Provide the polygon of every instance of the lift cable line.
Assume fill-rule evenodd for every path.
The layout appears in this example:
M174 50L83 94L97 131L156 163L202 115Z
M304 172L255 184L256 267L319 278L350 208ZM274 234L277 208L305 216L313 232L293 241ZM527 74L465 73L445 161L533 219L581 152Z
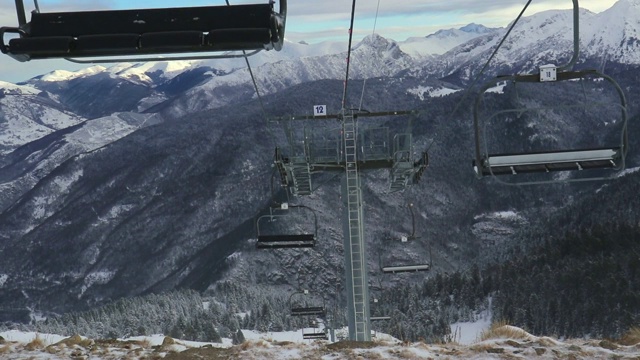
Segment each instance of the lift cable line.
M364 96L367 79L366 76L363 81L363 83L360 101L358 109L360 111L362 111L363 100ZM372 34L373 35L375 35L376 28L378 17L380 4L380 0L378 0L376 10L373 27Z
M355 13L356 4L356 0L353 0L352 5L350 24L349 32L348 45L346 64L346 73L344 83L342 103L342 110L345 111L346 107L347 96L348 90L349 74L351 58L352 43Z
M266 127L274 143L274 147L277 146L276 142L276 138L271 130L268 125L269 120L267 114L261 94L258 87L257 82L250 64L249 57L250 55L247 54L246 50L241 50L249 73L260 105L263 116L265 120ZM227 6L231 6L229 0L225 0Z

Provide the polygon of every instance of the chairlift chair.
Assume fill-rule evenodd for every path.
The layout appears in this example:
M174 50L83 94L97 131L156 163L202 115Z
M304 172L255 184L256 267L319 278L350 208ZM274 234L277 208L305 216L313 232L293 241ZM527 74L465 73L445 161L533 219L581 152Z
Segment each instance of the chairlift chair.
M326 328L320 328L317 321L313 320L311 324L311 327L312 331L304 331L307 329L303 327L302 331L303 339L312 340L328 340L328 336L326 330Z
M501 77L485 85L477 99L474 111L474 120L476 144L476 156L473 162L474 171L479 178L486 176L514 175L529 173L546 173L562 171L600 169L623 170L625 166L625 158L628 148L626 99L620 86L610 77L595 70L563 72L557 74L557 81L567 81L588 78L602 79L613 85L620 99L620 104L606 104L594 101L587 104L576 104L557 106L549 106L536 109L523 108L502 110L495 112L485 120L485 127L482 132L480 128L479 109L485 91L500 81L506 81L536 83L540 82L540 74ZM620 109L620 121L616 124L621 127L620 142L603 147L517 152L511 152L493 153L488 150L486 125L494 119L500 116L520 116L524 113L531 112L539 112L544 110L567 109L577 111L610 105ZM598 174L588 178L566 179L561 181L581 181L605 179ZM542 181L529 181L515 184L534 184L555 182L555 180L546 180ZM510 182L500 181L509 184Z
M399 264L383 265L381 260L380 268L383 273L387 274L391 274L413 272L420 272L429 271L431 268L431 263L406 264Z
M256 221L257 240L255 248L262 249L291 248L311 248L315 246L317 236L318 226L317 217L314 211L308 207L300 205L289 205L285 203L278 208L270 208L269 213L258 217ZM295 233L267 233L264 228L267 222L273 222L279 220L290 220L294 218L289 212L293 210L305 211L313 215L313 224L307 224L307 229L301 232Z
M318 316L323 317L326 313L326 309L324 299L319 296L315 295L307 290L291 293L289 300L290 312L291 316Z
M429 263L414 264L408 265L382 265L382 259L380 255L380 268L383 273L392 273L415 272L428 271L431 269L431 265L432 261L430 260ZM410 241L416 240L416 229L415 216L413 208L413 203L409 203L407 206L411 214L412 222L412 232L407 236L401 236L400 242L404 243ZM431 251L429 247L429 255L431 259Z
M558 67L554 65L542 65L538 74L502 76L490 81L481 88L475 102L474 115L475 145L475 158L472 163L476 174L479 178L486 176L492 176L500 182L511 185L520 185L578 181L599 180L608 178L600 175L588 177L557 180L530 181L511 183L497 179L501 175L514 175L526 173L547 173L559 171L598 169L611 169L619 172L625 168L625 159L628 148L627 119L627 105L624 93L614 79L595 70L571 71L579 56L579 7L578 0L573 0L573 55L568 64ZM586 148L517 152L493 153L488 150L486 126L492 119L505 114L519 116L532 109L525 108L497 111L486 119L482 131L480 124L479 108L486 92L499 82L528 83L554 83L585 79L586 78L595 78L611 83L619 96L619 103L612 104L620 110L621 118L618 124L621 128L620 142L610 146ZM606 105L595 101L583 104L575 104L558 107L547 107L542 109L566 109L585 110Z
M392 274L398 273L415 272L430 271L430 264L417 264L415 265L404 265L382 266L382 273L394 273Z
M303 334L303 339L308 340L328 340L328 336L326 332L324 330L320 330L314 327L313 331L309 332L305 332L303 328L303 330L302 336Z
M390 320L391 318L390 316L384 315L374 315L370 316L370 321L374 322ZM379 303L379 299L374 297L372 302L374 306L371 306L371 313L374 313L380 308L378 304Z
M151 61L185 59L201 59L241 57L245 54L226 54L221 52L247 50L252 55L262 50L281 50L284 39L287 5L287 0L279 0L279 12L274 11L274 1L260 4L120 10L62 12L49 13L40 12L36 1L36 10L31 13L31 21L27 22L23 0L15 0L19 27L0 27L0 51L22 62L38 59L61 58L80 63L131 61ZM179 56L167 58L150 57L128 58L122 57L158 55L162 54L184 54ZM13 38L5 41L5 34L13 34ZM82 60L77 58L98 58L98 60ZM99 60L106 57L120 57L115 59Z

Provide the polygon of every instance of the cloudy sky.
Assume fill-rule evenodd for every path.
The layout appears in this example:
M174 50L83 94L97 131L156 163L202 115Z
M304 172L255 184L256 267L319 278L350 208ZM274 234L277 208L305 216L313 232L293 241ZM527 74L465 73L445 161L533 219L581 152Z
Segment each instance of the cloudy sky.
M415 36L425 36L440 29L457 28L473 22L492 27L504 27L515 18L527 0L358 0L356 4L356 23L354 27L354 35L357 40L372 33L375 24L377 34L399 41ZM325 41L347 41L352 1L346 0L289 0L288 8L286 39L294 42L303 41L314 43ZM124 9L162 7L176 7L176 0L38 0L41 12L89 10L87 9ZM61 60L42 60L20 63L6 56L0 56L0 81L18 82L57 69L75 70L81 66ZM572 7L572 0L534 0L526 15L549 9L567 9ZM0 0L0 26L16 26L17 22L13 0ZM580 0L580 6L597 13L611 7L617 0ZM182 0L179 6L192 6L225 5L225 0ZM228 0L233 4L262 2L267 0ZM28 12L33 9L33 1L24 0ZM379 15L376 21L376 9Z

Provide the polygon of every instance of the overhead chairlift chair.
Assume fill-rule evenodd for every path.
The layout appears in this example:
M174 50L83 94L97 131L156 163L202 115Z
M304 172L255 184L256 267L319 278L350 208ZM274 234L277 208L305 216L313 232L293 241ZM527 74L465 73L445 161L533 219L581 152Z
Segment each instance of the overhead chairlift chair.
M490 81L481 88L475 103L474 114L475 143L475 158L472 163L475 172L478 177L493 176L500 182L512 185L520 185L550 183L560 181L566 182L577 181L598 180L607 178L598 174L590 177L571 178L517 182L502 181L496 176L532 173L547 173L561 171L597 169L611 169L619 171L625 168L625 157L628 150L627 119L627 105L624 93L614 79L595 70L570 71L578 59L579 49L579 9L578 0L574 0L574 51L572 59L566 66L542 65L539 73L528 75L501 76ZM620 142L612 145L603 147L516 152L491 153L487 148L487 135L486 126L494 118L507 115L519 116L529 111L568 109L579 111L585 111L591 108L614 105L620 112L620 121L616 123L621 127ZM619 97L619 103L606 104L595 101L583 104L573 104L558 106L552 106L536 109L523 108L502 110L492 113L485 121L481 130L479 108L486 92L500 82L527 83L553 83L585 79L593 78L605 81L613 85Z
M326 313L325 299L313 294L307 290L302 291L291 294L289 299L290 313L291 316L314 316L323 317Z
M625 156L628 149L627 140L627 122L626 101L623 93L618 84L610 77L594 70L584 71L566 72L558 73L558 81L564 81L589 78L601 79L612 84L618 93L620 100L620 104L605 104L594 101L587 104L575 104L556 106L551 106L535 109L522 108L501 110L493 113L485 120L485 124L500 116L518 116L528 112L539 112L545 110L568 109L578 111L611 105L620 109L620 120L616 125L621 127L620 142L606 147L602 147L521 152L492 153L488 151L486 141L487 132L486 127L481 131L479 123L479 109L481 97L478 98L474 112L474 124L476 128L476 158L473 162L474 169L478 177L486 176L513 175L528 173L547 173L557 171L600 169L623 170L625 163ZM539 82L539 74L532 75L516 75L499 78L483 88L483 92L499 81L507 80L517 82Z
M287 0L279 0L279 12L274 11L274 0L260 4L120 10L61 12L49 13L40 12L36 1L36 9L31 15L31 21L27 22L23 0L15 0L19 27L0 27L0 51L22 62L38 59L63 58L74 62L87 63L125 61L151 61L185 59L202 59L240 57L245 54L226 54L221 52L246 50L251 51L247 56L263 50L279 50L283 47L287 6ZM143 58L123 58L121 57L143 55L184 54L180 56L165 58L151 57ZM81 60L76 58L99 58L120 57L115 59L97 60ZM14 38L5 41L5 34L14 34ZM186 55L195 53L200 55Z
M258 217L256 221L257 240L256 244L256 248L261 249L291 248L311 248L315 246L318 228L317 216L311 208L300 205L290 205L284 203L278 208L270 208L269 213ZM304 211L313 216L313 223L305 224L307 229L297 233L277 233L272 230L268 232L264 229L267 222L271 222L280 221L285 222L296 218L288 212L293 211Z
M377 314L375 315L371 315L370 317L370 321L374 322L390 320L391 318L392 317L385 315ZM379 308L382 308L378 305L379 303L379 299L374 297L372 302L374 306L371 307L374 308L370 311L373 313L380 312Z

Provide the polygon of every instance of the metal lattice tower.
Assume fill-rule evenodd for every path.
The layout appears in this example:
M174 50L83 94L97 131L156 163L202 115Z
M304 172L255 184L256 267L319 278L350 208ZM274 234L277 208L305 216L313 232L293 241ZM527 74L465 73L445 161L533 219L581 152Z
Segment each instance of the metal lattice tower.
M346 175L343 185L342 195L345 206L346 213L344 217L344 235L345 263L347 284L348 322L350 339L357 341L371 341L371 336L369 323L368 282L368 277L364 236L361 189L357 158L357 128L355 116L344 114L342 124Z
M292 127L285 131L290 145L289 156L284 156L280 149L276 149L275 163L283 187L288 187L295 196L310 195L313 191L312 174L319 171L344 171L342 186L345 275L346 280L349 339L355 341L370 341L371 337L368 274L360 171L368 169L390 169L390 192L399 191L410 185L418 182L427 165L426 153L418 160L414 162L410 134L397 134L391 140L387 128L378 128L358 130L358 117L409 115L414 113L407 111L399 111L357 114L344 110L340 115L304 116L298 116L286 118L271 118L275 121L338 119L341 123L341 135L336 139L315 139L312 132L304 131L303 141L296 141ZM383 138L380 144L375 143L379 136Z

